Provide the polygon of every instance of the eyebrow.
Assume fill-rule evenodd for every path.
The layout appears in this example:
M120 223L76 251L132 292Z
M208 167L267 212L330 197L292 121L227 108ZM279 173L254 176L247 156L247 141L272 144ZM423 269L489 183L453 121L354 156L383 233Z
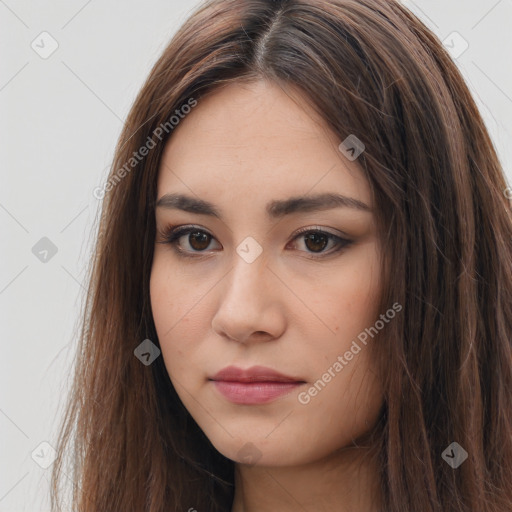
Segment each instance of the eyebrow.
M268 203L266 209L267 215L272 218L280 218L291 214L318 211L341 207L350 208L362 211L371 212L372 210L368 205L357 199L342 195L333 193L324 193L312 196L301 196L293 197L283 200L273 200ZM173 209L177 209L192 213L211 216L221 219L222 215L219 209L209 202L198 198L181 194L165 194L156 203L156 208Z

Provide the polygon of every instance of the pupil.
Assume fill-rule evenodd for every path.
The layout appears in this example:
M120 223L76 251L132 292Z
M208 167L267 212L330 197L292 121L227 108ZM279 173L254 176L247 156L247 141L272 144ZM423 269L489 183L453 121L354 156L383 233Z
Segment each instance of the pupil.
M192 232L189 237L189 241L191 246L196 250L202 250L207 248L209 244L209 235L205 233L201 232Z
M319 252L324 249L327 244L328 240L326 235L319 233L311 233L307 235L305 241L307 248L315 252ZM308 242L313 242L313 247L312 245Z

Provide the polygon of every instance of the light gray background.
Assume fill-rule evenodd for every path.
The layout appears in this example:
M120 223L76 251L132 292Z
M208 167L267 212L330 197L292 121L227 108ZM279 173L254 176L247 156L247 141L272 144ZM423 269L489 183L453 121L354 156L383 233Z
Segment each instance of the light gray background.
M56 432L70 380L69 371L76 347L76 333L84 287L84 269L90 253L95 218L101 203L93 195L93 190L104 183L123 121L152 64L198 1L154 0L150 2L84 0L41 2L0 0L1 65L0 69L1 149L0 227L4 248L1 252L0 281L1 344L0 375L0 512L49 511L48 483L51 466L44 470L36 461L50 460L51 453L43 441L55 446ZM408 0L403 2L444 41L456 30L470 45L456 60L480 108L511 183L512 173L512 33L512 0ZM45 263L39 260L31 250L42 237L48 237L59 251ZM58 49L45 60L30 45L49 48L49 39L40 40L45 30L58 42ZM455 41L455 50L462 47Z

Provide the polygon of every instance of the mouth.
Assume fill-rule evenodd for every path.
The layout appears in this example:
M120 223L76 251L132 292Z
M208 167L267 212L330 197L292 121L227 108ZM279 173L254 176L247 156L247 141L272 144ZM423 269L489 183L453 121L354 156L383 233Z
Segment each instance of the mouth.
M287 394L306 382L302 379L282 374L272 369L260 366L255 366L245 370L230 365L219 372L209 379L220 394L233 403L243 405L251 405L267 403Z

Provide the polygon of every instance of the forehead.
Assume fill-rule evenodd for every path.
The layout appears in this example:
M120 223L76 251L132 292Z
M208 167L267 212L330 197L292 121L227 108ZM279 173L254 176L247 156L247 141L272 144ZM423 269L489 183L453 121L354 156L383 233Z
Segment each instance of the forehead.
M158 197L169 192L188 192L217 201L230 201L233 195L271 199L283 196L332 191L354 196L367 204L371 203L369 186L358 164L345 158L338 149L340 141L310 107L307 99L296 90L283 91L279 86L270 82L262 81L249 84L233 83L218 89L198 101L198 105L178 124L168 141L160 163L158 186Z

